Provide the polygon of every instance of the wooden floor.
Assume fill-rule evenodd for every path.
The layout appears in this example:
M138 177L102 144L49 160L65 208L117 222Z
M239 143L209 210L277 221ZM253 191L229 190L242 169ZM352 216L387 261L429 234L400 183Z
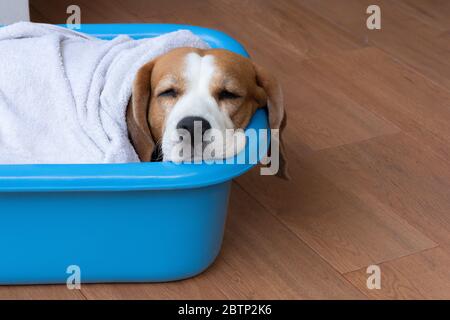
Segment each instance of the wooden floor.
M273 299L363 299L450 298L450 1L442 0L367 0L285 0L180 0L148 1L116 0L90 1L33 0L31 4L32 19L40 22L65 23L67 6L75 1L82 9L82 23L137 22L186 23L219 29L228 33L243 43L256 61L272 70L283 83L289 117L286 137L293 181L287 182L259 175L257 168L234 182L223 249L215 264L204 273L193 279L165 284L82 285L82 291L70 291L61 286L0 287L0 298L147 299L193 298ZM366 28L366 9L369 4L379 4L382 11L382 30L370 31ZM381 290L368 290L366 267L373 264L380 265L382 275Z

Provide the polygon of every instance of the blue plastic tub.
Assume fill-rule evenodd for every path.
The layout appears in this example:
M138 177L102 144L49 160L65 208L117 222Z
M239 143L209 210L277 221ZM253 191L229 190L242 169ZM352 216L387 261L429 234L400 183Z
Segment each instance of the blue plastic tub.
M0 165L0 284L65 283L68 278L67 267L75 265L81 269L81 282L150 282L178 280L196 275L204 270L214 261L220 250L226 218L231 180L251 168L253 164L215 164L131 163L125 164L64 165ZM149 24L100 24L96 25L83 25L80 31L106 39L112 38L119 34L127 34L135 38L151 37L180 29L188 29L199 35L213 47L227 49L243 55L248 55L239 43L225 34L217 31L193 26ZM260 129L268 128L266 110L260 110L254 116L248 128ZM247 145L245 153L256 152Z

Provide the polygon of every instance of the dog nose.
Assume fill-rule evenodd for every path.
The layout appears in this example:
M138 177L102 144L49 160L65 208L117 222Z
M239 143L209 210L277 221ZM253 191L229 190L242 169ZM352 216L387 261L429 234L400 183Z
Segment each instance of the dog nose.
M177 125L177 129L183 129L187 131L188 131L191 136L191 144L194 144L194 140L196 125L199 130L201 125L201 138L207 130L211 129L211 124L207 120L202 117L194 116L190 116L182 119L181 119Z

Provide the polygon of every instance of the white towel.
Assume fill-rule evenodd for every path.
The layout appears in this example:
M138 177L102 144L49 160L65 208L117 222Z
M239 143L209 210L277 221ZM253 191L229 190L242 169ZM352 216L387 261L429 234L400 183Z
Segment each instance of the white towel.
M0 164L63 163L110 163L135 162L139 160L128 138L125 115L132 88L132 82L139 67L156 57L178 47L188 47L207 48L207 44L189 31L183 30L148 39L134 40L124 34L112 40L101 40L57 26L23 22L0 28Z

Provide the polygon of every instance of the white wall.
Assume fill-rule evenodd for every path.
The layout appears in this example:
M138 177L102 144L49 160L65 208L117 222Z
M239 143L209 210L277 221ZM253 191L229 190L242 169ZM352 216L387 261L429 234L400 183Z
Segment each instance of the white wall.
M0 24L9 24L14 22L23 21L30 21L29 15L29 11L28 0L0 0Z

